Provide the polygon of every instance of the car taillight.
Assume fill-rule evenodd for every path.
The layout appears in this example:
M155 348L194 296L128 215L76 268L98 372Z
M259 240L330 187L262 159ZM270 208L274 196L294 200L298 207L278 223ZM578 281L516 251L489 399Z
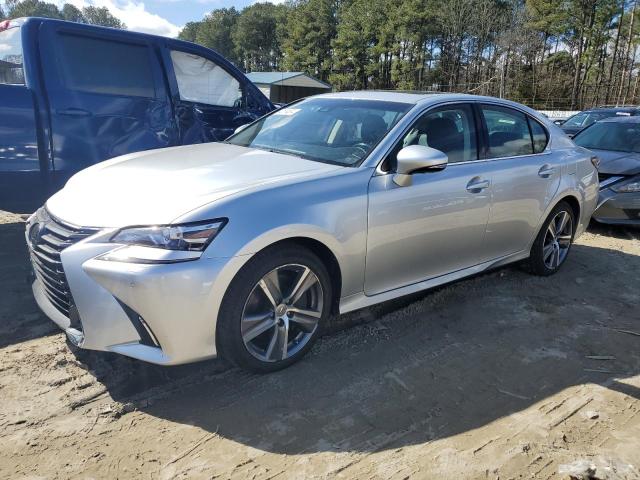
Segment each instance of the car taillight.
M600 161L600 159L596 156L594 156L590 158L591 162L596 169L599 169Z
M1 32L8 29L11 25L10 20L5 20L0 22L0 32Z

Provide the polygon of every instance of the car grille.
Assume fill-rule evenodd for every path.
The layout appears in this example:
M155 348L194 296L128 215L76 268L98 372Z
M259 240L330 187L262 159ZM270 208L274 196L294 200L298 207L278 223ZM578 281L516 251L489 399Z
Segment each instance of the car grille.
M71 318L70 312L74 309L73 302L61 260L60 254L64 249L97 232L97 229L79 228L63 222L50 216L42 207L36 214L37 220L29 226L27 234L32 262L36 276L42 283L46 296L54 307L68 318Z

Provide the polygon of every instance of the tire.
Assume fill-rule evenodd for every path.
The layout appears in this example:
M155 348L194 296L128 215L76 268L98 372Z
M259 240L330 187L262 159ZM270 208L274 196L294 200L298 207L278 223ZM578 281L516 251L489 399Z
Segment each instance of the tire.
M225 294L218 317L217 332L217 347L221 356L237 366L256 372L272 372L286 367L301 359L316 341L328 319L331 310L332 290L328 272L322 261L310 250L294 244L281 244L258 253L239 271ZM293 293L297 286L299 297Z
M556 206L549 215L543 224L533 244L528 262L528 266L531 273L541 276L548 276L557 272L566 260L570 251L572 245L575 232L575 216L572 208L567 202L561 201ZM561 228L560 234L557 234L557 228ZM565 218L567 223L563 223ZM554 231L556 234L554 238Z

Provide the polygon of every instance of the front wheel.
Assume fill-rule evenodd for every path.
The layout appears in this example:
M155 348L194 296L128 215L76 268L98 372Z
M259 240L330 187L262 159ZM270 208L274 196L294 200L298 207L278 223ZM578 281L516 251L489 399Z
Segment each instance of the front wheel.
M279 370L297 361L311 348L329 314L332 295L328 273L320 259L310 251L295 245L283 245L259 253L243 267L231 284L221 306L217 330L218 346L223 356L238 366L256 371L265 372Z
M553 210L545 222L532 247L529 262L529 266L532 273L543 276L547 276L557 272L566 259L571 248L575 231L575 220L573 210L567 202L560 202Z

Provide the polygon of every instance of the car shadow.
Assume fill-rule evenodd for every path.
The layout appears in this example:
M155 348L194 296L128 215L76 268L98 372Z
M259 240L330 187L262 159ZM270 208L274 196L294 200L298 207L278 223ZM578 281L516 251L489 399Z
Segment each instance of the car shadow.
M588 232L594 234L612 237L618 239L629 240L640 240L640 223L636 226L610 225L603 224L592 220L588 227Z
M14 220L7 223L0 223L0 288L0 348L52 334L57 331L53 323L40 312L34 299L28 281L30 266L27 249L24 238L24 223L16 215Z
M640 257L605 248L576 245L562 271L551 277L533 277L516 267L505 268L432 291L341 316L330 333L321 338L306 358L288 369L268 375L250 374L216 360L181 367L163 368L100 353L80 352L80 360L90 365L108 359L119 364L103 377L96 375L114 399L153 416L181 424L192 425L247 446L266 451L288 454L334 451L375 451L422 443L466 432L537 404L539 415L552 427L561 423L566 409L542 401L573 386L594 383L640 400L640 389L625 383L625 379L639 374L636 356L640 338L627 332L640 332L636 288L628 279L640 270ZM129 371L126 376L112 372Z

